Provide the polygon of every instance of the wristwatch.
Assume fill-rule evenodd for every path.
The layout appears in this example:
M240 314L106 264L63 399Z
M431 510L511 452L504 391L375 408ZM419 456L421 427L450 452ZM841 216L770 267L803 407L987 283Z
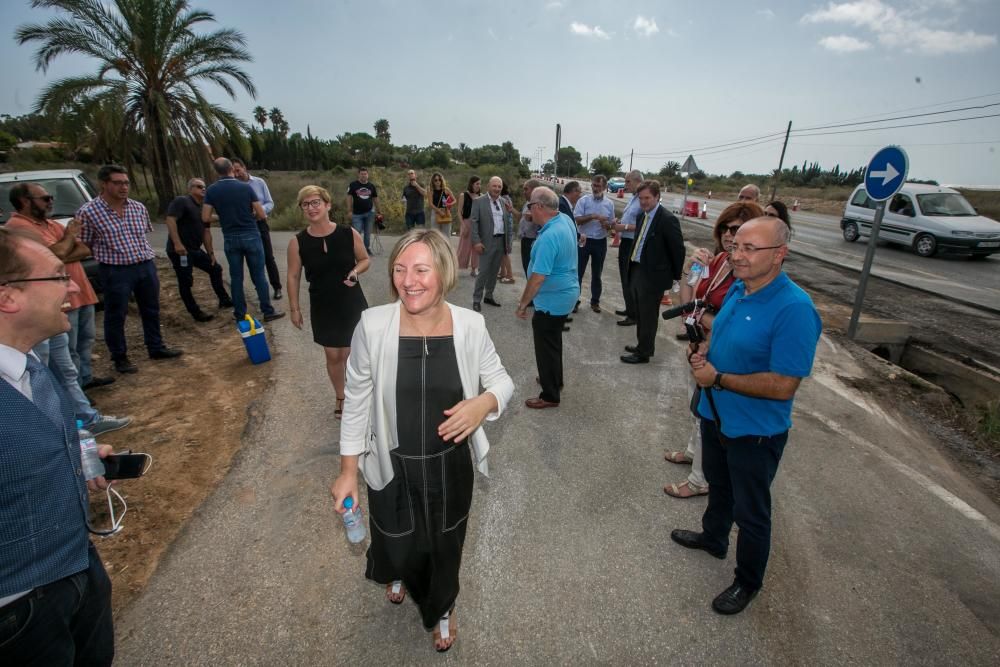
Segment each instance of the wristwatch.
M724 374L722 373L717 373L715 377L714 384L713 382L712 388L718 390L722 390L724 389L721 382Z

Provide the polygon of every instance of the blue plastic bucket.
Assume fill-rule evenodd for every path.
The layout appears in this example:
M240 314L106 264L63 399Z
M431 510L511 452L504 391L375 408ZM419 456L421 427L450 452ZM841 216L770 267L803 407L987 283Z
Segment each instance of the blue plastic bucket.
M242 338L250 360L254 364L259 364L269 361L271 357L264 332L264 328L260 322L249 315L246 315L244 320L238 322L237 326Z

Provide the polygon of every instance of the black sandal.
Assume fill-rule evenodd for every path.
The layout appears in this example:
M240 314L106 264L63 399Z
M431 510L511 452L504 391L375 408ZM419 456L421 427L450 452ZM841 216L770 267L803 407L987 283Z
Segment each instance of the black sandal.
M337 397L336 402L337 400L336 406L334 412L335 418L339 420L342 419L343 409L344 397Z

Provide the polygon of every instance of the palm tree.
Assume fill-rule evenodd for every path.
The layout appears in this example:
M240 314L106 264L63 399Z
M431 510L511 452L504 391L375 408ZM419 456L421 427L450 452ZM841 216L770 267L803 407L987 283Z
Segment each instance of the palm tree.
M273 130L277 133L281 133L281 127L287 127L282 113L278 107L274 107L269 111L269 116Z
M388 119L380 118L374 124L374 128L377 138L384 141L389 142L391 137L389 129L390 127Z
M216 84L235 100L234 83L253 97L257 94L249 75L237 66L252 60L241 32L225 28L205 35L194 34L196 25L216 20L210 12L190 8L187 0L114 0L107 6L99 0L31 0L32 8L55 9L65 13L42 24L21 25L14 35L19 44L41 43L34 57L36 69L45 73L53 60L61 54L77 54L96 59L98 66L94 75L62 78L41 91L35 110L56 113L116 98L124 101L125 139L141 139L143 160L149 166L161 213L176 192L174 170L178 164L201 170L205 168L212 151L221 151L246 128L234 114L208 101L198 86L206 81ZM125 153L126 165L132 159Z
M268 119L268 112L264 107L260 106L256 106L253 110L253 114L256 121L260 126L263 132L264 126Z

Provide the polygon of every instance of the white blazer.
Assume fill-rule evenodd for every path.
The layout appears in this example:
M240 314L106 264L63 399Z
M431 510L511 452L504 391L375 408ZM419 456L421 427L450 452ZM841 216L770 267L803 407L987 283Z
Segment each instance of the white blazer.
M379 491L394 477L389 452L399 446L396 404L395 405L401 305L398 301L364 310L354 333L346 371L346 385L341 430L340 455L359 455L359 466L369 487ZM447 303L452 315L454 344L464 397L468 399L479 395L480 384L497 398L498 409L485 417L489 421L497 420L513 396L514 384L499 359L481 314ZM481 426L469 438L478 470L488 475L487 455L489 443Z

